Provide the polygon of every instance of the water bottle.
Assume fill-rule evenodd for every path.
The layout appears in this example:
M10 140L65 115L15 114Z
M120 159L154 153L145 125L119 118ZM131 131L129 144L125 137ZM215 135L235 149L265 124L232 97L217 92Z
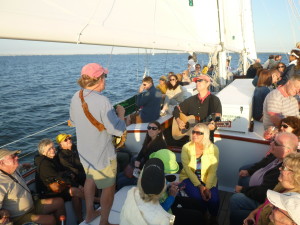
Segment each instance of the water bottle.
M61 223L61 225L65 225L65 221L66 219L65 215L61 215L59 219L60 219Z

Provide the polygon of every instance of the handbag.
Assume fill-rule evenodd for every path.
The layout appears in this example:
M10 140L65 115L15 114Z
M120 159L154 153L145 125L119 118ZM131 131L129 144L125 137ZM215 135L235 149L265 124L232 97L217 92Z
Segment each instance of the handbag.
M53 182L48 184L49 189L53 192L56 193L61 193L66 189L70 187L71 186L62 180L56 180Z

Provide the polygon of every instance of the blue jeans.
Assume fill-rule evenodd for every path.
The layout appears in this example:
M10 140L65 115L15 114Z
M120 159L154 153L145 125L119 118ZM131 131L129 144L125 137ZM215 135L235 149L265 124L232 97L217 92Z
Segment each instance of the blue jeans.
M189 180L191 179L186 179L182 181L185 185L185 189L184 190L189 197L199 200L200 204L202 207L204 211L208 210L211 216L217 216L218 214L220 202L218 190L215 186L210 189L211 193L211 199L207 201L203 200L200 192L199 188L194 186L194 184Z
M245 194L241 193L235 193L235 194L231 196L230 203L230 224L233 225L239 225L243 224L243 220L255 209L260 205L260 203L246 196Z

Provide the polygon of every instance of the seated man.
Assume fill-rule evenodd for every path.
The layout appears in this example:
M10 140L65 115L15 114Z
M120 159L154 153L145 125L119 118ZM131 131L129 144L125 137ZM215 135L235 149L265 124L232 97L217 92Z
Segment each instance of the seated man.
M278 182L278 178L280 173L279 168L282 164L283 158L290 153L296 152L298 144L298 138L293 133L279 133L271 143L270 146L270 154L254 165L246 170L241 170L239 174L241 178L242 177L249 177L248 182L244 182L244 186L236 186L236 191L237 193L232 196L230 200L230 224L233 225L238 224L242 224L244 219L248 216L250 212L256 208L262 203L263 203L266 197L266 193L268 189L273 189Z
M72 142L71 135L69 134L59 134L56 138L56 142L60 145L57 149L57 153L60 164L67 170L71 171L75 177L74 179L77 183L83 187L85 182L86 176L84 169L80 161L79 155L78 153L77 146Z
M64 201L60 198L41 199L33 203L33 201L31 193L24 180L17 170L19 165L18 160L18 155L21 151L10 151L6 149L0 149L0 181L1 185L0 194L0 208L5 209L9 212L11 219L15 225L20 225L26 222L34 222L39 223L45 225L52 225L60 223L59 218L61 215L65 215Z
M294 116L299 117L299 112L298 101L294 96L298 94L300 90L300 75L293 75L287 83L270 92L266 97L263 106L263 123L265 130L270 126L276 126L280 125L281 119L290 116Z
M160 108L162 100L162 96L161 92L157 89L155 87L153 83L153 80L149 75L142 80L142 83L138 91L139 93L136 101L137 107L141 108L140 112L129 116L126 121L126 124L129 125L133 123L148 123L152 121L154 121L158 119L160 115Z
M268 190L267 195L268 199L273 206L273 208L272 212L270 216L271 221L276 225L287 224L291 224L293 225L300 224L300 218L299 214L300 210L300 194L298 193L293 192L287 193L281 193L283 194L270 190Z

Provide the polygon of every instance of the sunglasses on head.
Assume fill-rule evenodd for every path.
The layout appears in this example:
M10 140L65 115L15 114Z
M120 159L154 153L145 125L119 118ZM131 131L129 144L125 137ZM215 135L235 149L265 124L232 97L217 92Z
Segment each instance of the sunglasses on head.
M158 130L158 127L154 127L148 126L147 129L149 130L153 129L151 130Z
M71 137L67 137L64 141L64 142L68 142L66 141L71 140Z
M287 128L290 127L286 124L281 124L280 126L284 128Z
M204 135L204 133L200 131L196 131L194 130L193 129L192 134L200 135Z

